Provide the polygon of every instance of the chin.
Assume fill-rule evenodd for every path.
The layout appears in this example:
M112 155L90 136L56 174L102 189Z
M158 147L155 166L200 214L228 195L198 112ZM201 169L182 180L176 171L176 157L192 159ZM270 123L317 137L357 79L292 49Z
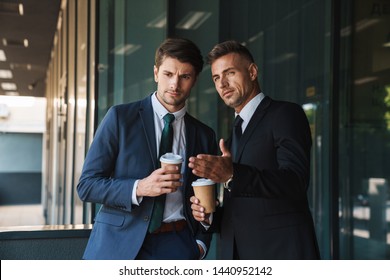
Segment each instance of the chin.
M224 99L224 103L228 106L230 107L234 107L235 104L233 100L228 99Z

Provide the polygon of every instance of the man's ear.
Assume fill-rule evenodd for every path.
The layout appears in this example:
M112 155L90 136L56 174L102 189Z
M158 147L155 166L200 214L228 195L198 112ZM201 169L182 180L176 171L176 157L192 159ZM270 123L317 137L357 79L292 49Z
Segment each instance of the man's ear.
M154 65L154 72L153 70L154 74L154 79L157 84L158 80L158 69L156 65Z
M255 63L251 63L248 69L250 76L251 80L253 81L257 79L258 73L258 68L256 64Z

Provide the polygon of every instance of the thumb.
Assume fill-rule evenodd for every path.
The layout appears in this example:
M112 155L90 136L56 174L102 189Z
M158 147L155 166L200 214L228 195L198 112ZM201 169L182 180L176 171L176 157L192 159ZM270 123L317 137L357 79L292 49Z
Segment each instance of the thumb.
M220 139L219 144L220 149L222 153L222 156L232 157L231 156L230 150L226 147L224 139Z

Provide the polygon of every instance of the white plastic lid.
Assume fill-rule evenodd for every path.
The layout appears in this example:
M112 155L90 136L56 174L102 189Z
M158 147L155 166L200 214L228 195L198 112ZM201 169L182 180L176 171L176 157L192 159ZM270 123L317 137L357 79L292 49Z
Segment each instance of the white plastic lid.
M183 158L179 155L171 153L166 153L160 157L160 161L165 163L172 164L178 164L183 162Z
M204 178L200 178L200 179L195 180L197 181L192 182L192 186L207 186L215 184L215 182L209 179Z

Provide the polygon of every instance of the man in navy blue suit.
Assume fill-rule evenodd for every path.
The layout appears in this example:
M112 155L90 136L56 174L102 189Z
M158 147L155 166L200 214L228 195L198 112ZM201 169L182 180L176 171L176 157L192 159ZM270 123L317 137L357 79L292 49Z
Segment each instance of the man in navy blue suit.
M191 157L189 165L196 175L224 184L223 204L212 219L204 213L204 209L196 198L191 198L193 213L199 222L211 224L210 230L220 230L221 258L226 259L316 259L320 257L313 223L307 199L307 191L309 183L310 165L311 134L307 118L301 106L293 103L273 100L261 91L258 81L258 68L248 49L236 41L227 41L216 45L209 53L208 57L215 87L224 103L235 110L236 119L231 138L225 143L221 138L220 145L222 156L202 155Z
M154 77L158 90L144 99L134 103L112 106L98 128L85 160L82 173L77 188L79 196L83 201L103 204L97 215L83 258L88 259L199 259L204 257L210 244L211 235L205 232L191 214L190 198L193 194L191 183L198 178L188 170L188 158L201 153L216 154L217 148L214 130L187 114L185 103L203 67L203 59L197 46L189 40L180 38L171 38L164 41L156 51L154 71ZM159 167L159 147L164 125L164 116L169 113L175 117L172 123L173 133L172 152L181 156L184 160L181 170L177 170L173 167ZM156 229L150 230L151 215L157 200L161 195L165 196L165 204L162 224Z

